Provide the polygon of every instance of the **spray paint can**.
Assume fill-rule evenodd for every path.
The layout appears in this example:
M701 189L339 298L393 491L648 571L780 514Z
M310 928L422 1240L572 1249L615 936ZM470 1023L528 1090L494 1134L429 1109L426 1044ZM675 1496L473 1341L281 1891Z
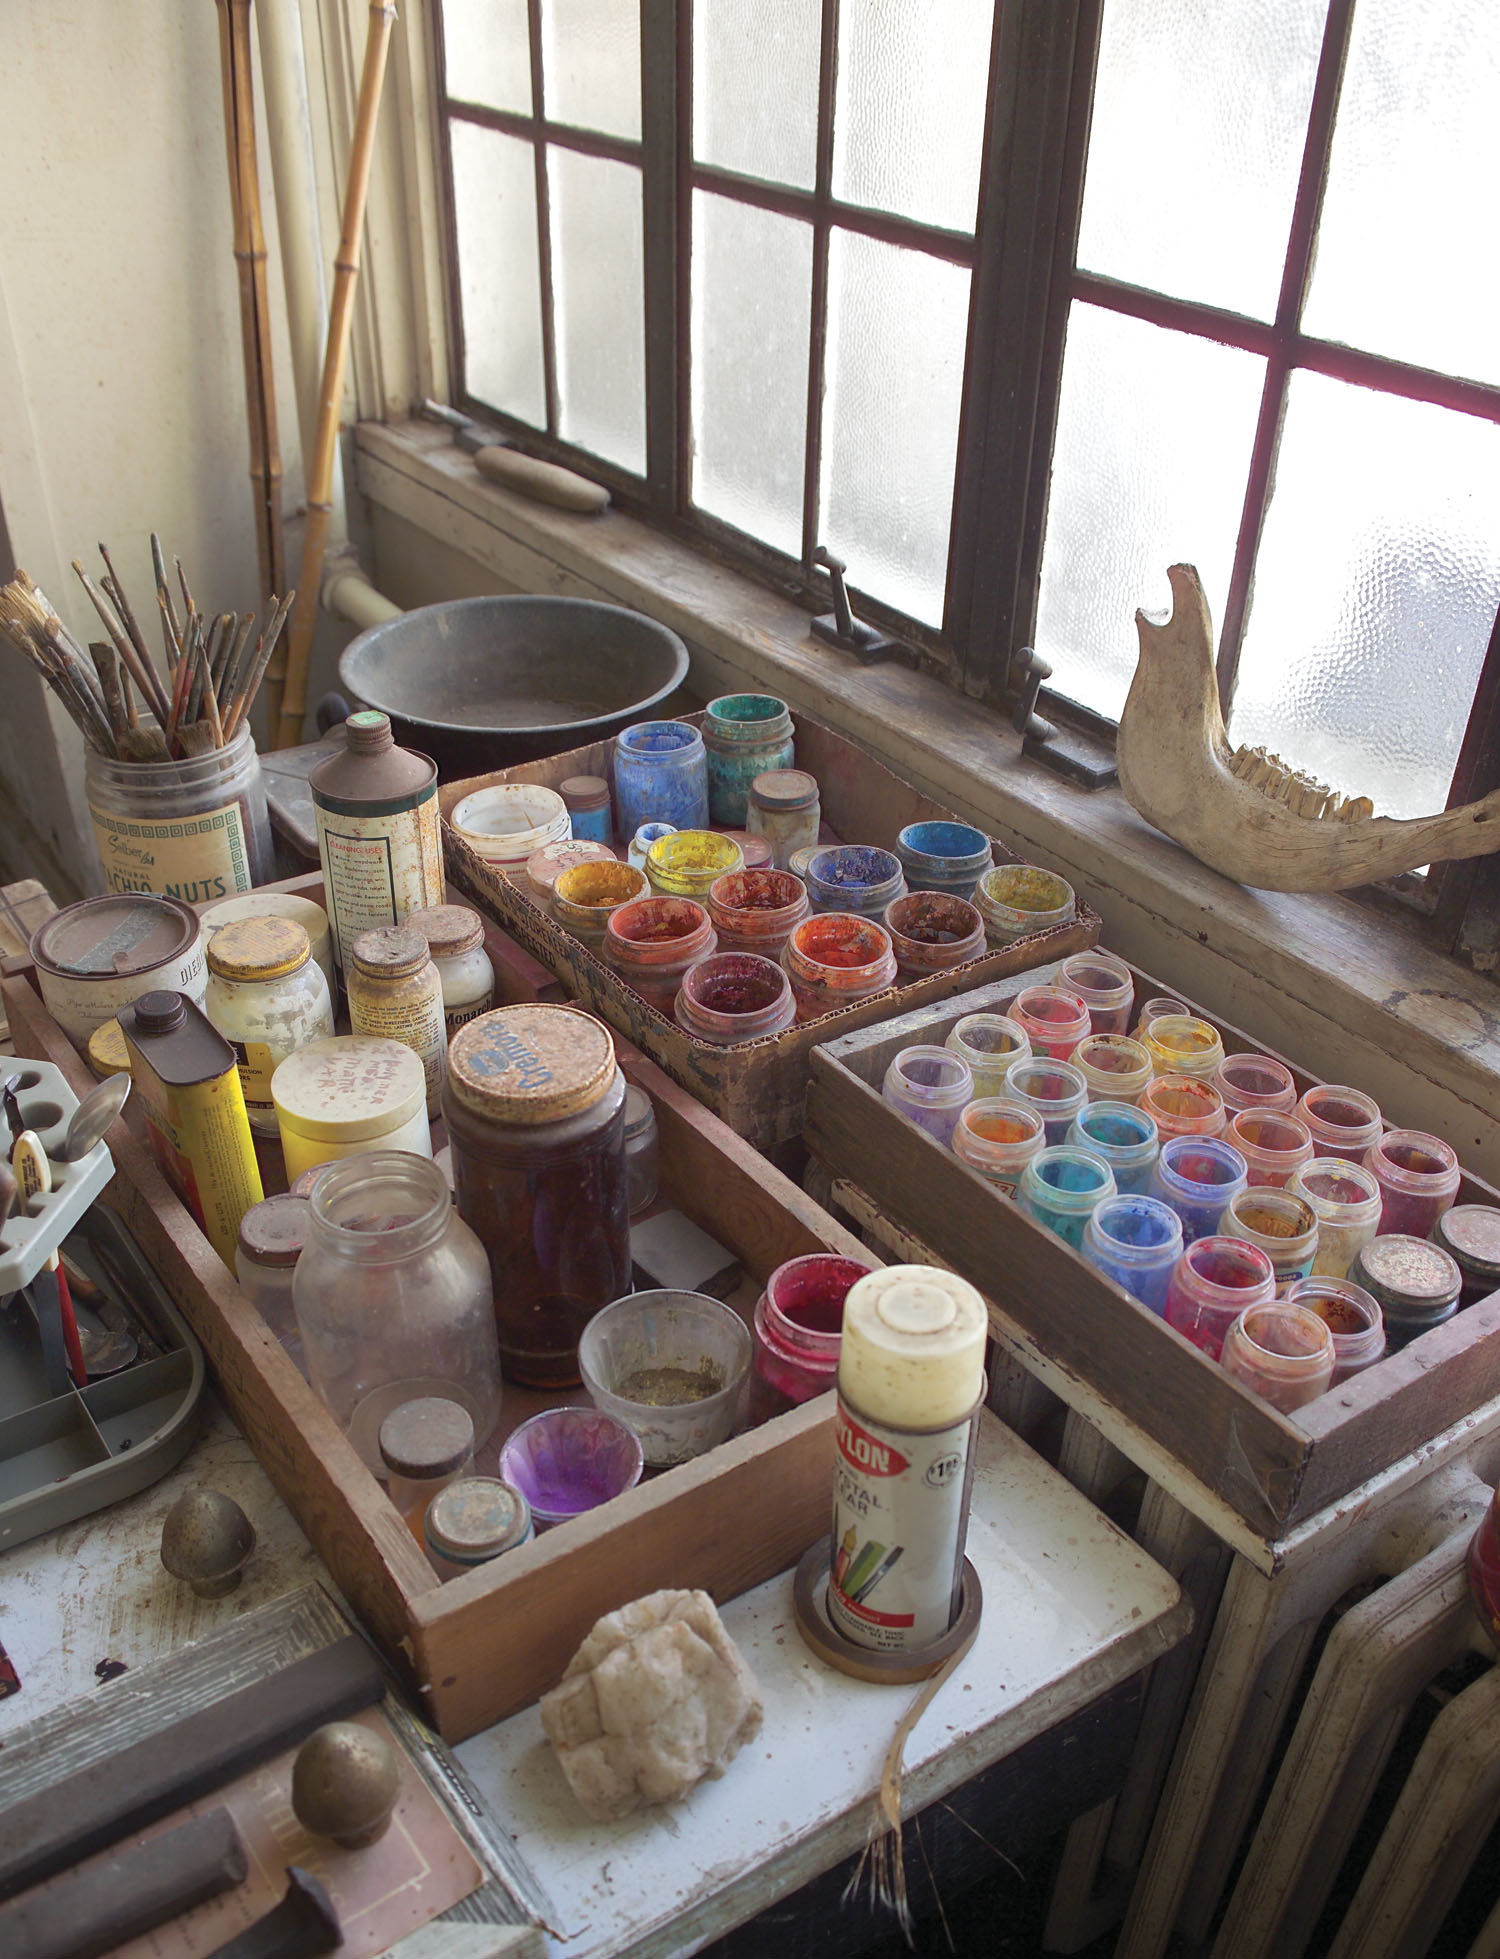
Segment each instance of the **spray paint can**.
M854 1644L880 1651L907 1652L928 1646L949 1630L958 1611L979 1410L983 1403L987 1313L980 1293L956 1275L928 1266L894 1266L867 1274L850 1289L845 1304L838 1376L831 1571L826 1605L833 1627Z

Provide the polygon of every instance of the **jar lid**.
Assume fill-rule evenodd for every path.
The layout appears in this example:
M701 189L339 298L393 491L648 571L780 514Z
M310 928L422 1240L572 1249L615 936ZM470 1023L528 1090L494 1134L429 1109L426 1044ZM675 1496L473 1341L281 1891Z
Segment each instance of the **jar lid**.
M525 1496L511 1485L496 1478L471 1477L457 1480L438 1493L429 1505L424 1526L429 1549L456 1562L478 1561L499 1554L526 1540L531 1532L531 1515Z
M654 1124L654 1107L648 1095L636 1085L631 1084L626 1087L625 1104L625 1133L627 1140L636 1137Z
M447 904L426 908L410 913L405 921L405 928L419 932L426 940L429 952L435 960L455 957L482 944L484 936L484 922L480 915L469 907Z
M1475 1203L1453 1206L1439 1217L1433 1233L1434 1240L1452 1254L1462 1267L1477 1278L1494 1276L1500 1281L1500 1208ZM90 1053L92 1060L93 1044L91 1040Z
M274 1071L270 1090L279 1117L298 1133L314 1141L355 1142L381 1136L411 1120L426 1103L426 1074L420 1057L402 1043L373 1036L349 1035L320 1038L283 1060Z
M289 1268L295 1266L306 1241L310 1224L311 1208L306 1198L288 1192L265 1199L246 1210L239 1224L238 1245L247 1258L264 1265Z
M1431 1241L1401 1234L1388 1234L1375 1237L1358 1251L1349 1278L1371 1291L1384 1307L1390 1306L1434 1310L1454 1300L1461 1291L1461 1275L1454 1257Z
M325 1173L334 1168L341 1159L334 1158L316 1164L301 1172L291 1185L288 1194L299 1198L310 1199L317 1183Z
M788 869L805 883L811 862L826 846L821 844L815 844L800 848L792 854L788 862Z
M394 739L390 718L382 710L362 709L349 714L344 724L348 748L359 753L377 753L393 745Z
M815 777L803 771L789 769L763 773L753 779L750 792L753 800L763 807L779 809L800 807L818 800L819 786Z
M309 961L311 949L308 935L301 925L281 917L252 917L221 926L211 935L206 953L209 972L236 983L266 981L294 974Z
M526 860L526 872L529 883L539 895L550 895L562 873L581 864L618 861L617 854L609 845L585 839L570 838L558 840L542 846Z
M351 949L351 962L356 971L377 979L392 979L415 971L429 959L429 945L422 932L407 925L368 928L354 936Z
M190 952L200 936L200 922L194 909L179 899L148 893L131 893L84 899L51 914L31 937L29 954L36 965L53 975L128 979L155 971Z
M88 1059L92 1072L101 1079L117 1074L131 1072L129 1057L122 1029L117 1018L111 1018L92 1031L88 1041Z
M609 800L609 786L605 779L589 775L581 775L566 779L559 786L558 792L570 809L576 807L589 810L603 806Z
M475 1439L474 1423L467 1409L455 1401L441 1396L422 1396L400 1404L383 1419L378 1432L378 1448L383 1463L391 1473L418 1481L448 1474L463 1466L472 1455Z
M472 1112L492 1120L529 1125L561 1120L590 1108L606 1094L616 1075L615 1050L608 1028L580 1008L565 1005L527 1004L491 1010L460 1027L449 1048L448 1079L455 1097Z

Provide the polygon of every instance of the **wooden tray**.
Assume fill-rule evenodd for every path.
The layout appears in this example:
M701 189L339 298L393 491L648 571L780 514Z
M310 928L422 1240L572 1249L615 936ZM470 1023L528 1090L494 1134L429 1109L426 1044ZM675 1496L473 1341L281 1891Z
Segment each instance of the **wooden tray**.
M1288 1417L1278 1413L941 1146L882 1102L880 1084L891 1056L913 1042L941 1042L966 1012L1003 1011L1023 985L1048 982L1056 968L1049 966L831 1042L814 1050L806 1136L811 1151L832 1175L864 1191L879 1211L981 1289L991 1302L995 1333L1014 1353L1039 1355L1056 1392L1071 1403L1074 1383L1086 1389L1087 1413L1116 1445L1161 1481L1161 1460L1174 1464L1267 1545L1464 1418L1500 1386L1500 1294L1481 1302ZM1236 1028L1195 1006L1223 1035L1226 1051L1272 1052ZM1500 1193L1467 1174L1457 1201L1500 1204ZM1135 969L1137 1000L1181 991ZM1214 1524L1213 1507L1201 1508L1174 1477L1171 1492ZM1289 1061L1300 1090L1319 1079ZM1134 1442L1143 1435L1155 1450L1146 1462Z
M109 1138L118 1170L108 1196L205 1348L217 1385L272 1481L376 1641L420 1696L439 1732L460 1741L533 1700L559 1677L568 1657L599 1615L660 1586L690 1586L727 1600L791 1565L828 1526L832 1461L831 1394L670 1471L469 1575L440 1585L404 1523L164 1179L128 1113ZM872 1262L858 1242L640 1053L619 1041L622 1068L651 1096L658 1116L663 1190L675 1205L737 1255L756 1282L789 1257L825 1248ZM80 1093L91 1084L87 1068L23 977L2 982L18 1053L55 1062ZM504 998L528 997L529 976L550 980L495 934L490 941ZM319 880L304 877L285 887L316 897Z
M816 1044L888 1017L903 1008L947 999L955 993L1088 948L1098 937L1102 921L1080 898L1075 920L974 959L950 971L882 992L862 1003L768 1038L727 1048L696 1039L651 1007L596 955L563 929L521 888L475 855L448 825L448 815L460 799L491 783L526 782L554 787L571 776L587 774L612 780L612 740L440 788L449 878L493 916L517 942L564 982L570 994L604 1018L745 1138L764 1149L794 1139L803 1127L809 1056ZM900 829L915 821L959 820L835 732L800 715L796 719L796 764L818 778L823 821L843 840L893 847ZM992 839L997 862L1017 861L1005 844ZM681 717L699 726L702 713Z

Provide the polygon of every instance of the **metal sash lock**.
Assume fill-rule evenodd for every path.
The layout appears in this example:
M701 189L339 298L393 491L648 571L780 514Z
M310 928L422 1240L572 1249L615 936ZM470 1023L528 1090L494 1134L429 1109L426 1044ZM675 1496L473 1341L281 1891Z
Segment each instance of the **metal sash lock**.
M847 566L820 544L813 553L813 563L829 572L834 612L816 617L811 621L811 632L825 642L856 657L864 665L892 658L913 667L917 665L916 651L906 643L856 618L848 597L844 575Z

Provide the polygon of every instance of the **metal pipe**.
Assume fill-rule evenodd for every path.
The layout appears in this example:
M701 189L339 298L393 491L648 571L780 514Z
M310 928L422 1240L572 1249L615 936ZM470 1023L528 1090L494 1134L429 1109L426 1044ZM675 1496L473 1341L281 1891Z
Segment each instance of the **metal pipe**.
M403 610L378 591L355 561L349 558L331 569L323 584L321 598L322 607L331 614L362 629L382 623L401 614Z

